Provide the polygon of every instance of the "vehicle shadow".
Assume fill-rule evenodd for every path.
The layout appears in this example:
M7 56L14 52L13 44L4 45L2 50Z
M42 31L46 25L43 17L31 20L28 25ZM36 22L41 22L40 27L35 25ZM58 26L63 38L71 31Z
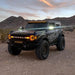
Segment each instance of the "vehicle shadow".
M33 60L37 59L36 55L35 54L35 50L31 50L33 51L22 51L20 55L18 56L25 59Z
M22 51L20 55L18 56L21 58L32 60L37 60L38 59L39 60L36 55L35 52L35 50L31 50L33 51ZM53 57L53 54L57 53L58 52L59 52L56 47L50 47L50 56L52 54Z

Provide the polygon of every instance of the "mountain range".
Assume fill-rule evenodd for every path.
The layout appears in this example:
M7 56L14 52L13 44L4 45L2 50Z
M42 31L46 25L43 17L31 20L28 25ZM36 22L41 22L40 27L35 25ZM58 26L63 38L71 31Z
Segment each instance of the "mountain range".
M18 17L12 16L6 19L1 22L0 23L0 29L13 28L17 28L21 26L25 26L26 25L28 21L29 21L31 20L27 20L20 16ZM66 17L61 18L63 17L59 17L52 19L43 19L47 21L52 20L59 21L63 24L62 25L72 26L70 25L75 25L75 14L74 16L66 18Z

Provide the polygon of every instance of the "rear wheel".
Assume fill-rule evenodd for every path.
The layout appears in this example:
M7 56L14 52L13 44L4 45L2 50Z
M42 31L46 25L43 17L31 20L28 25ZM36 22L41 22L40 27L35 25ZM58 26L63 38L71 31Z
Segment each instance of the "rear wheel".
M47 58L49 54L49 45L47 41L43 40L43 42L41 42L41 44L36 48L35 52L37 57L42 60L47 59Z
M58 50L60 51L64 50L65 46L65 40L64 36L59 36L57 40L57 45L56 45Z
M9 44L8 47L8 52L12 55L19 55L21 53L21 49L20 49L16 47L12 46Z

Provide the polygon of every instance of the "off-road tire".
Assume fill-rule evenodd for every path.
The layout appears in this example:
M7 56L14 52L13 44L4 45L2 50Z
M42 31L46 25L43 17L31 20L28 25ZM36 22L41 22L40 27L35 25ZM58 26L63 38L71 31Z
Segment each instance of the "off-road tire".
M9 43L8 46L8 52L12 55L19 55L21 53L21 49L18 48L10 45Z
M62 35L58 37L57 42L57 46L56 44L58 51L63 51L65 47L65 40L64 35L63 37Z
M47 59L47 58L49 54L49 45L47 41L43 40L37 48L36 48L35 52L37 57L41 60Z

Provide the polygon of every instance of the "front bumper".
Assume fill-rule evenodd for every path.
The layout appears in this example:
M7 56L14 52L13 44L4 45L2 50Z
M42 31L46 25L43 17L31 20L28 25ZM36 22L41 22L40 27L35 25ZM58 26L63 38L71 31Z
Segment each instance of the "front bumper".
M33 41L25 40L8 40L8 42L6 42L12 46L14 46L20 48L24 50L28 50L35 49L37 47L38 43L38 41L37 40ZM22 41L22 43L15 43L15 41Z

